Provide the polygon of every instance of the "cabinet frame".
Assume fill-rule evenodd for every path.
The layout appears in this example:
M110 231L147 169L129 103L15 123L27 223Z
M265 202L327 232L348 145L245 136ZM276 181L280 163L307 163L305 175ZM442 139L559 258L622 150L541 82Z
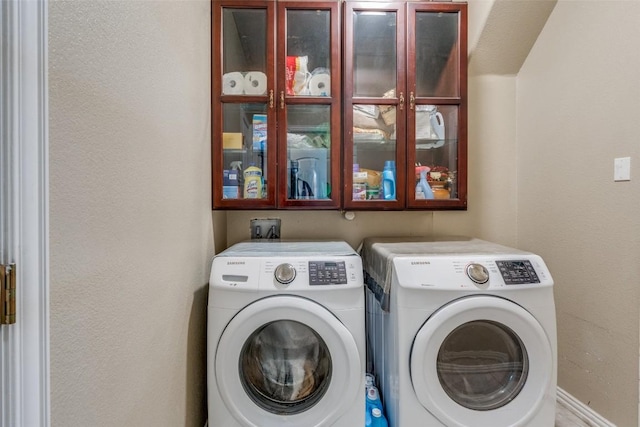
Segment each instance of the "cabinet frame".
M460 61L456 70L449 70L458 72L459 96L443 97L415 97L415 105L452 105L458 107L457 139L457 173L456 177L457 191L457 197L453 199L415 200L415 194L408 184L407 197L407 208L425 210L467 210L467 169L468 165L467 132L467 64L467 4L462 2L438 3L410 2L408 6L407 23L407 59L408 69L411 69L411 64L416 64L415 47L416 37L412 34L416 27L415 20L418 12L430 12L458 13L458 37L456 47L456 58ZM412 169L416 162L415 126L407 126L407 176L413 176ZM408 93L417 93L415 72L408 72ZM415 123L415 108L408 108L407 123Z
M467 210L468 151L467 112L467 2L378 1L254 0L212 0L212 56L211 60L212 134L211 162L212 168L212 208L226 210L250 210L269 209L292 210L314 210L331 209L388 211L393 210ZM415 119L416 111L409 106L409 93L416 93L416 35L416 15L421 12L458 12L458 39L456 45L456 76L459 92L457 96L429 97L415 96L415 105L455 106L457 110L456 177L456 198L416 200L414 189L414 168L417 158ZM353 201L353 176L351 169L354 152L353 127L353 105L392 105L396 107L396 200ZM267 124L267 146L264 173L268 176L265 199L224 199L223 194L223 174L225 158L223 143L223 113L225 104L261 104L266 106ZM287 106L329 106L331 126L330 165L327 176L331 184L331 193L328 199L289 199L287 188L288 179ZM291 96L286 94L286 78L285 74L287 39L286 11L290 9L330 11L331 97ZM223 33L222 21L224 8L243 9L262 9L266 11L266 60L267 92L263 95L222 95L223 57ZM397 21L396 44L396 98L354 96L353 69L354 28L350 20L354 11L390 11L396 13ZM285 94L281 103L281 90Z
M353 185L352 162L354 152L353 125L353 106L361 104L366 105L392 105L396 107L396 143L395 162L399 171L403 172L406 161L406 144L401 142L406 140L406 105L404 93L396 93L395 98L364 97L354 97L353 73L354 65L353 60L354 30L350 19L353 14L360 11L371 12L395 12L397 29L406 28L406 11L404 2L345 1L343 5L345 9L343 23L343 50L344 64L343 85L344 90L343 101L344 117L343 125L344 129L343 144L343 208L350 210L401 210L405 208L406 174L402 173L396 173L396 200L392 201L378 200L371 200L361 201L353 200ZM398 30L396 36L396 79L395 88L405 88L407 75L404 39Z
M341 105L342 97L341 86L342 66L340 46L340 24L341 20L340 3L336 1L277 1L278 16L277 41L277 70L285 70L286 62L287 24L285 20L287 10L306 10L329 11L330 22L329 43L331 63L330 67L331 83L331 97L299 96L286 95L286 76L284 72L276 73L278 90L277 95L278 151L278 185L277 204L279 209L339 209L340 205L341 159L342 141L341 136ZM331 128L331 143L329 151L330 167L328 173L332 187L330 199L289 199L287 194L288 172L287 115L287 107L296 105L329 106L331 110L330 114Z
M238 0L212 0L212 80L212 209L340 209L342 131L341 122L341 87L342 65L340 38L341 11L339 2L307 0L289 1L257 0L242 1ZM223 198L224 147L222 142L224 105L231 104L266 104L267 130L266 174L269 178L266 183L267 196L263 199ZM287 142L287 107L298 105L325 105L330 108L331 144L328 150L330 165L326 175L331 184L331 195L325 199L288 199L287 188L288 179ZM329 46L331 82L331 97L287 96L285 69L286 63L287 29L286 15L288 10L316 10L329 12L330 37ZM265 95L226 95L222 93L223 59L223 12L225 8L256 10L265 9L267 18L266 43L266 59L267 91Z
M274 1L252 0L243 1L233 0L212 0L212 7L212 100L213 104L212 113L212 199L213 209L275 209L276 191L276 179L270 179L266 185L267 197L263 199L223 199L223 190L224 150L222 141L223 129L223 104L228 103L243 104L258 103L267 105L267 123L274 123L276 119L276 110L269 106L275 87L275 40L276 10ZM266 62L267 90L265 95L222 95L223 57L222 32L222 13L224 8L243 9L266 9ZM268 126L267 133L268 146L266 163L267 174L272 177L276 177L277 164L275 143L270 142L276 140L276 130L274 126Z
M463 210L467 208L467 27L467 3L400 1L392 2L348 1L344 3L343 37L344 71L343 83L344 93L344 104L343 205L345 209L357 210ZM353 127L353 106L358 104L381 105L396 105L396 200L352 200L353 176L350 170L355 148L359 144L354 140ZM417 163L416 144L416 109L417 105L455 106L457 110L455 149L456 160L455 199L416 199L415 192L414 168ZM354 64L354 31L352 19L354 12L396 12L396 54L397 68L396 99L356 97L353 80ZM456 59L455 69L450 70L451 78L455 80L458 91L457 96L439 96L421 97L416 94L416 17L419 12L438 13L458 13L457 40L450 56ZM442 75L447 76L447 70Z

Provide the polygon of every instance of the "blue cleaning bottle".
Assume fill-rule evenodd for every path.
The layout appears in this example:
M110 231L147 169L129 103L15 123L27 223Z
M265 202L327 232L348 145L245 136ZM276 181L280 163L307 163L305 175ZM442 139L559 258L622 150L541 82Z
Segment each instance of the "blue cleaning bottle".
M427 171L420 171L420 179L416 187L416 199L421 198L417 195L422 194L424 199L434 199L434 195L432 190L426 179Z
M366 408L369 413L373 408L377 408L382 410L382 405L378 390L375 386L371 386L371 387L367 389L366 400Z
M395 172L394 170L393 161L386 161L384 169L382 173L382 191L384 200L395 200L396 198Z
M373 419L371 413L372 412L370 407L368 406L367 405L365 412L365 427L372 427Z
M373 408L371 411L371 415L372 421L371 426L374 427L388 427L388 423L381 410L381 409L377 408Z

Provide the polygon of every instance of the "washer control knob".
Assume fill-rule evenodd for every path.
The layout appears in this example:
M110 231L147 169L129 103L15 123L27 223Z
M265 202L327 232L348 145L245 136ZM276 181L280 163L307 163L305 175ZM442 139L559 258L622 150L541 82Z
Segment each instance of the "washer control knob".
M478 284L484 284L488 282L489 278L489 272L484 266L480 264L473 263L466 266L466 273L469 278L474 282Z
M296 271L293 265L288 263L284 263L277 266L275 270L275 278L279 283L284 284L289 284L295 279L296 275Z

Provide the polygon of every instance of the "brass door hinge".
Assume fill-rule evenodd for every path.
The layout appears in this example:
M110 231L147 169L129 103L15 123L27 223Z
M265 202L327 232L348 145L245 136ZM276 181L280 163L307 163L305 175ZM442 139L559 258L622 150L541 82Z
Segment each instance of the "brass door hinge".
M13 324L16 322L16 264L8 264L6 265L0 265L0 324L4 325Z

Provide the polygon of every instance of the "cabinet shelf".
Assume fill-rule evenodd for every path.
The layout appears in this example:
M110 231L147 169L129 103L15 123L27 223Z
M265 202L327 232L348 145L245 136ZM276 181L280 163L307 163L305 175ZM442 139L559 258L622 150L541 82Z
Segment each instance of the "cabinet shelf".
M360 138L354 138L353 145L361 148L380 149L386 149L395 150L396 140L390 140L388 139L384 140Z
M416 141L416 150L428 150L440 148L446 145L454 144L458 141L455 139L420 139Z

